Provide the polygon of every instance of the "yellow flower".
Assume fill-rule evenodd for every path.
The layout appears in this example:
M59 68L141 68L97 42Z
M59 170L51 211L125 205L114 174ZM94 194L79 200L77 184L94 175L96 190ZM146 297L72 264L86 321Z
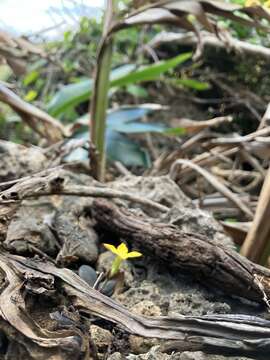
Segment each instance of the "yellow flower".
M109 244L103 244L105 248L121 258L123 260L125 260L129 258L133 258L142 256L142 254L140 252L134 251L129 252L127 247L125 243L121 243L117 248L113 245Z
M119 270L121 265L122 261L127 259L130 258L134 258L142 256L142 254L141 253L137 251L133 251L129 252L127 247L125 243L121 243L118 247L113 246L115 245L107 244L103 244L105 248L115 254L116 256L112 264L112 266L110 272L109 277L111 277L118 273Z
M261 4L262 3L258 0L246 0L245 2L245 6L247 7L256 6L260 6Z

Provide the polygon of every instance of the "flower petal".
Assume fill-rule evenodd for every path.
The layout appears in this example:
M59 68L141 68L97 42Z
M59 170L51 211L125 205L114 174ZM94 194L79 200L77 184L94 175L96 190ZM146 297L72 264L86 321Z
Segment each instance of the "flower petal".
M143 254L137 251L133 251L127 254L129 255L126 257L130 258L133 258L142 256Z
M108 250L117 255L118 255L118 251L116 247L113 245L104 243L103 246Z
M117 248L117 252L118 256L122 258L124 260L128 258L128 249L125 243L121 243Z

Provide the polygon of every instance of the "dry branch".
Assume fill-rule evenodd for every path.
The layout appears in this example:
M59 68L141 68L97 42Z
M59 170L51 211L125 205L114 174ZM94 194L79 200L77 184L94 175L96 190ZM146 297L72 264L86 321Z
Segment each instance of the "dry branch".
M266 126L266 127L256 130L256 131L244 136L218 138L211 141L209 143L213 145L239 145L254 140L258 137L269 136L270 134L270 126Z
M252 219L253 217L253 213L245 203L235 194L227 187L222 183L213 175L206 170L195 164L192 161L188 160L180 159L175 161L171 168L170 173L172 178L176 179L176 168L180 165L185 165L191 168L197 172L207 180L213 187L227 198L235 205L246 215L248 219Z
M0 200L3 203L14 201L22 200L26 198L57 194L73 196L93 197L110 198L118 198L140 204L148 208L157 210L161 212L167 212L169 208L154 201L122 191L113 189L103 186L98 187L90 186L66 185L64 184L65 180L64 176L61 176L61 171L57 174L51 174L47 176L38 176L31 178L27 178L23 181L20 181L8 189L0 192Z
M195 133L200 131L204 129L207 129L212 127L216 127L220 125L225 123L230 122L233 120L232 116L220 116L222 117L217 117L207 120L202 120L198 121L184 118L176 119L173 120L175 125L184 129L189 133Z
M40 135L44 137L49 140L53 143L58 141L62 139L66 132L62 124L57 120L52 117L48 114L23 100L9 89L2 84L0 84L0 101L5 103L12 107L13 110L17 112L28 125L29 126Z
M212 47L224 49L227 51L233 51L240 54L247 55L256 56L268 60L270 59L270 49L266 47L249 43L248 42L235 39L226 34L227 41L222 41L217 37L211 34L206 32L201 32L201 38L204 46L208 47ZM190 32L186 33L182 33L166 32L165 31L158 34L150 41L148 45L152 48L156 48L163 44L174 43L186 46L187 45L197 45L198 40L194 34Z
M263 264L265 263L269 254L268 246L269 247L270 224L269 220L270 216L270 169L269 169L264 182L258 202L254 220L246 238L241 250L241 254L253 261L262 263Z
M121 209L105 200L96 200L92 207L93 215L97 222L102 228L114 233L145 253L157 258L181 272L184 271L190 273L204 284L211 285L227 293L245 297L252 300L262 301L262 292L254 280L256 276L260 277L266 294L270 296L270 271L251 262L238 254L234 251L230 250L215 242L211 241L202 235L183 232L178 228L162 223L154 224L148 220L136 217L127 211Z

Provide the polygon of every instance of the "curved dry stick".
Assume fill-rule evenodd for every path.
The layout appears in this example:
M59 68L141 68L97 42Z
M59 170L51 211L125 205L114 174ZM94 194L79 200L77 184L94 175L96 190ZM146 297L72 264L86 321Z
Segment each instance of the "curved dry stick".
M161 212L165 213L170 210L168 207L146 198L122 191L113 189L106 187L97 187L72 185L68 186L68 185L61 189L60 194L62 195L78 196L89 197L111 198L116 198L134 202ZM53 194L53 192L43 192L41 191L37 193L34 196L49 195ZM55 194L59 194L56 190Z
M204 46L209 47L207 46L225 49L231 51L231 50L237 53L248 55L255 56L268 60L270 59L270 49L266 47L259 45L253 44L230 37L229 38L229 34L226 34L228 41L226 42L222 41L217 37L209 33L203 32L201 33L202 39ZM157 35L147 44L153 48L157 48L164 43L176 43L182 45L196 45L198 41L195 35L192 32L184 33L168 32L164 31L157 34Z
M26 120L29 126L30 126L41 135L47 138L52 142L56 142L62 139L66 135L66 131L62 124L58 121L45 112L30 104L26 102L5 86L0 83L0 101L4 102L9 105L9 106ZM42 124L42 127L38 126Z
M214 176L206 170L195 164L192 161L188 160L180 159L175 161L171 167L170 172L170 174L171 178L175 179L176 175L176 168L180 165L185 165L193 169L206 179L213 187L227 198L235 205L241 210L241 212L245 214L248 219L253 219L254 214L253 213L245 203L235 194L228 188L223 184Z
M167 212L169 208L149 199L118 190L113 189L103 186L91 186L69 185L65 185L65 176L61 174L61 170L56 174L50 174L47 176L38 176L31 178L26 178L24 181L18 182L7 190L0 192L0 202L5 203L9 201L22 200L26 198L57 194L61 195L109 198L118 198L137 203L149 208L163 212Z

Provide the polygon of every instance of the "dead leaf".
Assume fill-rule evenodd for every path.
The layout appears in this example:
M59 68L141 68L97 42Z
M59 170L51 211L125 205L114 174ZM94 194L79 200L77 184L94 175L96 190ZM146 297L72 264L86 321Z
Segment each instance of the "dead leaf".
M206 128L218 126L221 124L232 121L232 117L230 116L224 116L222 117L218 117L211 119L207 120L197 121L194 120L181 118L182 119L174 119L173 122L174 126L180 127L183 128L188 132L198 132Z

